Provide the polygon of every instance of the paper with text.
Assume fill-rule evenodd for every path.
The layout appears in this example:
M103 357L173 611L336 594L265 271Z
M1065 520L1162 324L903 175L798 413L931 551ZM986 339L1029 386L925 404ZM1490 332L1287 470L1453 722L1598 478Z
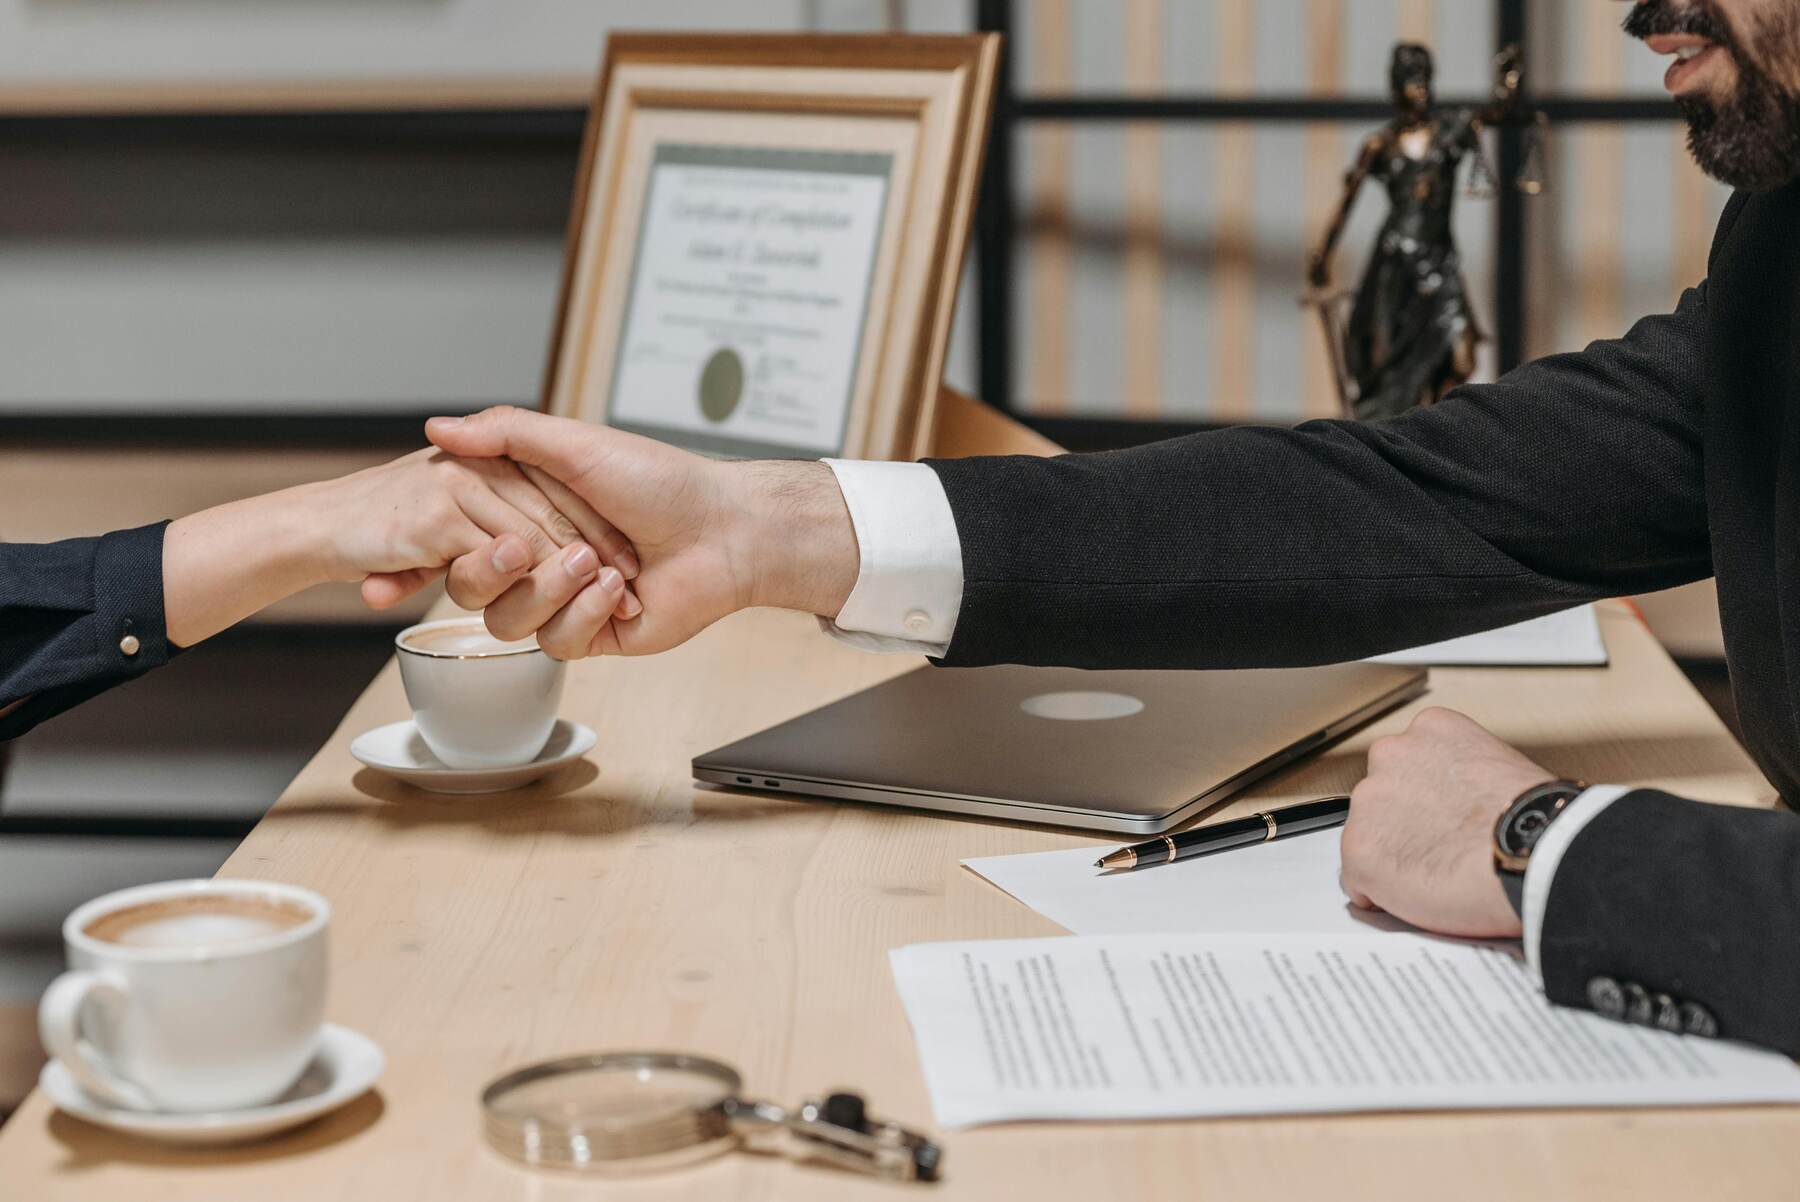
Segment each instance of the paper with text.
M1374 657L1369 662L1405 665L1468 666L1604 666L1609 659L1593 605L1585 605L1497 629Z
M937 1121L947 1127L1023 1119L1114 1119L1432 1109L1677 1105L1800 1102L1800 1067L1775 1053L1608 1021L1589 1012L1550 1006L1516 957L1490 948L1443 943L1405 934L1325 936L1147 935L942 943L902 947L890 953L897 986L915 1034Z

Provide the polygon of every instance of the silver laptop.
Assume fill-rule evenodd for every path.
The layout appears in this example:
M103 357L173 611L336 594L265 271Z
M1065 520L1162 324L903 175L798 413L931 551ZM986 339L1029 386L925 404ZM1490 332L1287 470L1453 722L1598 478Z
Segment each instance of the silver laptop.
M1248 785L1425 691L1428 677L1422 669L1358 663L1306 669L1215 671L1094 671L1016 666L917 670L696 758L692 766L695 779L729 787L861 801L1051 825L1131 833L1162 833Z

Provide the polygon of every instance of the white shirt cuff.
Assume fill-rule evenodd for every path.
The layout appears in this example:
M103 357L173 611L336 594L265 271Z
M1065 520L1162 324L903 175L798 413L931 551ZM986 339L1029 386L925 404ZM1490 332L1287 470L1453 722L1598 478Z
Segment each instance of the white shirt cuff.
M1563 855L1583 828L1621 796L1634 790L1635 786L1601 785L1588 788L1571 802L1565 811L1550 825L1532 851L1525 874L1521 912L1523 947L1530 972L1542 988L1543 982L1539 950L1545 911L1556 871Z
M826 459L836 477L852 521L859 548L859 574L853 590L833 622L821 621L825 629L841 640L864 650L942 655L952 639L963 592L963 570L960 543L951 508L937 474L925 464Z

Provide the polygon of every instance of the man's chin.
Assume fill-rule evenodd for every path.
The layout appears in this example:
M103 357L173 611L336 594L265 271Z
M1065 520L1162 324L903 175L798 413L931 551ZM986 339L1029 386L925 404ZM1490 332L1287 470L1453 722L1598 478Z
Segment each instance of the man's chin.
M1707 97L1685 95L1676 99L1688 123L1688 148L1698 167L1709 176L1733 188L1748 191L1767 191L1784 185L1800 173L1800 114L1791 109L1783 114L1763 113L1752 119L1740 111L1723 111Z

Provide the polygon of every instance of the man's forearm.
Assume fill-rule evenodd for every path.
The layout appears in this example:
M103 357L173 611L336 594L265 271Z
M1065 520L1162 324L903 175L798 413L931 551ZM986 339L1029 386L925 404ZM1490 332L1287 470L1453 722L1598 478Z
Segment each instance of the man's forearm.
M859 563L858 546L852 520L835 477L827 465L815 462L762 461L728 465L737 526L729 541L734 553L747 558L741 578L752 581L746 605L782 607L833 618L842 608L856 583Z

